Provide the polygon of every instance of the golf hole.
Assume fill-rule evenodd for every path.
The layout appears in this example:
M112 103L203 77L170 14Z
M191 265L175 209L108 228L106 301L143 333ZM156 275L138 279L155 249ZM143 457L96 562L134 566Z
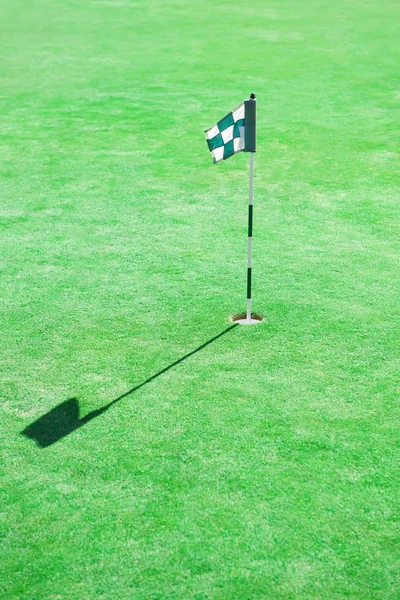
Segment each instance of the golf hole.
M231 315L230 320L235 323L245 325L252 325L260 323L264 320L262 316L255 313L252 313L250 323L247 319L247 314L245 313L241 313L239 314Z

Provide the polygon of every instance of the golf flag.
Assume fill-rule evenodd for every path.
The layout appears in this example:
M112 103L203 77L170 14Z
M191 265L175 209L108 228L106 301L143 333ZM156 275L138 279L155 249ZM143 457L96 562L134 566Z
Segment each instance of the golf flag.
M262 320L251 312L252 296L252 270L253 202L254 174L254 154L256 150L256 101L255 94L251 94L249 100L244 100L236 109L229 113L213 126L205 131L207 144L215 163L225 160L234 154L243 151L250 153L249 168L249 193L248 216L248 257L247 280L247 305L246 318L233 319L238 323L255 324Z
M209 149L213 157L213 162L217 163L241 151L252 152L256 152L255 141L255 101L252 93L251 99L243 102L234 110L221 119L216 125L210 128L205 131L206 139Z

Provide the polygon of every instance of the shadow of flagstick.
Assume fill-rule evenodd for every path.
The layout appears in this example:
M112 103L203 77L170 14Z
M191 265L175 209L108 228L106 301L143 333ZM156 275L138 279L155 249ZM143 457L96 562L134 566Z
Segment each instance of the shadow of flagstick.
M57 406L24 429L21 434L35 441L39 447L44 448L53 444L108 410L119 401L140 389L188 358L200 351L239 325L234 324L217 335L147 379L119 396L104 406L87 414L84 418L79 418L79 404L77 398L70 398Z

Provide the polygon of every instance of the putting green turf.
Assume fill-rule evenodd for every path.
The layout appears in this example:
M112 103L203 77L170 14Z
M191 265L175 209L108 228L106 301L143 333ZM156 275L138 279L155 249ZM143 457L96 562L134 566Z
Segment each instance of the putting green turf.
M394 0L233 2L202 0L87 0L7 0L0 9L0 111L1 415L0 596L5 599L268 600L398 599L399 595L399 220L399 4ZM253 91L258 97L258 151L256 157L254 241L254 309L266 315L263 325L235 327L174 366L166 368L229 328L229 315L245 309L248 158L244 153L213 167L202 133ZM42 448L20 432L56 407L35 429L48 446ZM105 412L99 409L139 385Z

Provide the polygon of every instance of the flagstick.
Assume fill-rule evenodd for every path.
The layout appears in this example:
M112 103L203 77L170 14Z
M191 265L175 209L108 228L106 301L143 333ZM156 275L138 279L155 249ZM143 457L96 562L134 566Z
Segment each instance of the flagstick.
M251 302L252 298L251 293L252 265L252 237L253 215L253 206L254 174L254 152L250 152L249 185L249 195L248 218L248 259L247 282L247 323L251 324Z
M247 309L246 314L234 315L230 319L238 324L256 324L261 322L262 318L256 314L252 320L251 306L252 302L251 288L252 278L252 243L253 209L254 167L254 154L256 150L256 98L253 92L249 99L245 100L238 108L219 121L217 125L205 131L209 149L213 155L215 163L224 160L239 151L250 152L249 173L249 195L248 218L248 258L247 281ZM232 139L225 141L224 133L229 131L230 129ZM236 141L239 136L240 138L238 146Z

